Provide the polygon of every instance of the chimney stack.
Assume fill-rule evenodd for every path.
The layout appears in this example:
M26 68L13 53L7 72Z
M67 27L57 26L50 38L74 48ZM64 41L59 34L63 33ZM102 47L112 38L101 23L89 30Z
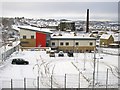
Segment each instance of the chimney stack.
M87 16L86 27L86 33L90 32L89 31L89 9L87 9Z

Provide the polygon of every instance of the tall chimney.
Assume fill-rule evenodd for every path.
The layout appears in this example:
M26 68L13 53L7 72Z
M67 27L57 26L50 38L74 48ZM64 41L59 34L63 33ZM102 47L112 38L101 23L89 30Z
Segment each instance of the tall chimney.
M86 27L86 33L90 32L89 31L89 9L87 9L87 16Z

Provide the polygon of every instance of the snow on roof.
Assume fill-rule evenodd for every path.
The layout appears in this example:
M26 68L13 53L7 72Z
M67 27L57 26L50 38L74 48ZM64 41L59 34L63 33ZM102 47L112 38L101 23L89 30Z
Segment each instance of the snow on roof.
M49 23L48 26L58 26L60 24L58 23Z
M62 21L60 22L70 23L74 23L74 21L67 20L69 21Z
M96 38L92 37L88 37L76 36L69 36L65 35L67 36L53 36L52 35L51 40L57 39L60 40L58 39L63 40L69 40L67 39L72 40L96 40Z
M120 41L120 37L114 37L114 41Z
M110 44L108 45L118 45L120 44L112 43Z
M19 26L13 25L12 25L12 29L19 31L21 30L17 27Z
M112 35L110 34L102 34L100 38L101 39L110 39L108 38Z
M8 44L1 47L0 48L1 54L5 52L6 51L7 51L16 46L20 44L20 41L16 41L12 43L12 46L8 46ZM6 50L5 49L6 46Z
M51 29L45 28L40 28L29 26L19 26L19 28L24 29L36 31L48 33L53 33L49 30Z

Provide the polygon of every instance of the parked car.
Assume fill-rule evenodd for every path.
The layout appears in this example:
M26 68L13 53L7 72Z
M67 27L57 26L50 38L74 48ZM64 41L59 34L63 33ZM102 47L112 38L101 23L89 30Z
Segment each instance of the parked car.
M58 56L60 57L64 57L64 55L63 51L59 51Z
M50 57L55 57L55 53L52 49L49 54Z
M29 64L29 62L24 60L25 59L19 58L14 58L16 59L12 59L12 64L14 64L25 65Z
M49 49L46 49L46 53L49 54L51 50L51 48L47 48Z
M67 54L69 57L73 57L73 52L72 51L68 51Z
M55 52L56 53L58 53L58 48L56 47L51 47L51 50Z

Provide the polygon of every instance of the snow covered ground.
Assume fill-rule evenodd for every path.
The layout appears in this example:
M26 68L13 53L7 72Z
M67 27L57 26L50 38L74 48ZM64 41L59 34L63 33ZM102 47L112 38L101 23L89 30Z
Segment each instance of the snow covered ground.
M93 75L93 71L94 65L93 66L94 60L94 53L74 53L74 57L68 57L66 53L65 52L65 57L58 57L58 55L56 52L56 57L49 57L49 54L45 54L47 53L44 51L20 51L13 54L12 54L10 58L9 58L4 66L0 68L0 88L10 88L10 80L13 79L13 87L16 88L23 88L23 81L25 77L26 79L28 89L29 88L35 88L37 85L37 76L41 77L40 78L40 87L43 88L50 88L51 80L51 76L52 74L53 83L53 87L59 88L63 88L64 87L65 79L65 74L66 76L66 86L69 88L73 88L82 87L80 88L92 87ZM109 87L116 87L118 83L117 81L118 79L118 56L114 55L102 54L96 54L96 70L95 79L96 87L105 87L106 81L106 70L109 69L109 72L108 85L112 85ZM12 65L11 62L12 58L16 58L17 57L23 58L28 61L29 61L29 65ZM103 57L103 59L99 59L102 57ZM79 74L80 72L80 76Z
M109 54L116 55L120 55L120 49L116 48L97 48L98 50L104 53Z

